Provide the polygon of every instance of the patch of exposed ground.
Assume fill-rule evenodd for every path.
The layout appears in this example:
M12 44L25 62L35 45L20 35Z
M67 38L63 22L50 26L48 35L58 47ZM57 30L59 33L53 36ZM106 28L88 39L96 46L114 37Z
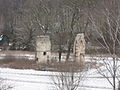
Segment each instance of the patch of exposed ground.
M38 69L38 65L35 61L31 60L33 61L27 60L17 60L19 59L16 60L12 59L14 60L8 59L4 60L6 59L2 60L0 60L0 67L3 68L8 68L21 69Z
M0 67L4 68L8 68L23 69L38 69L38 66L35 60L35 52L23 51L0 51Z

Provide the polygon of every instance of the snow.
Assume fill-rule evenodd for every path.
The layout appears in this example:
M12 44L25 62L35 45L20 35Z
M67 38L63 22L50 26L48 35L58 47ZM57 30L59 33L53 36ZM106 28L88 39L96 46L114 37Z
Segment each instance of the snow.
M51 86L49 81L50 81L48 76L44 76L47 75L49 75L50 72L42 71L26 70L8 69L10 68L5 69L7 68L1 68L0 71L0 76L3 78L7 80L7 82L9 82L14 86L13 90L21 90L22 87L22 90L49 90L50 85Z
M6 82L12 84L10 85L14 86L12 90L22 90L20 89L25 90L56 90L54 85L51 79L51 76L55 76L53 75L58 73L56 72L41 71L29 70L24 70L16 69L4 68L0 68L0 77L4 78L5 80L6 78ZM111 86L105 78L101 78L101 76L97 73L95 69L91 69L93 70L90 70L86 77L86 78L83 83L79 86L78 90L112 90L112 87Z
M35 60L35 55L25 54L0 54L0 60L7 58L13 58L18 59L22 58L22 59Z
M0 78L2 78L6 80L6 83L8 83L13 86L13 89L11 90L56 90L56 86L54 85L52 80L51 77L55 77L53 76L58 75L60 74L57 72L43 71L39 71L27 69L26 70L16 69L4 68L0 68ZM96 69L89 69L91 70L87 71L85 80L80 84L78 89L76 90L113 90L112 87L109 82L98 73ZM90 61L90 57L86 57L86 60L89 61ZM116 79L116 84L118 84L118 82ZM102 69L104 69L103 65L101 68ZM112 80L111 76L110 78L109 76L110 80Z

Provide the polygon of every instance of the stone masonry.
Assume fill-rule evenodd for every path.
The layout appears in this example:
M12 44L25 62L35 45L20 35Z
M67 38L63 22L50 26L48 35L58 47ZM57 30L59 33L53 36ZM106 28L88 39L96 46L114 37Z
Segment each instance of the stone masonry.
M38 60L39 63L45 63L49 61L50 59L51 61L51 46L50 37L46 35L40 35L42 36L38 36L36 40L36 56Z
M75 61L78 62L84 62L85 60L85 43L84 34L82 33L78 34L77 35L74 42L73 52L75 56Z
M40 35L42 36L38 36L36 39L36 57L39 63L47 63L47 62L52 60L50 59L54 57L51 57L55 55L52 55L51 48L51 46L50 37L46 35ZM74 43L73 51L74 59L76 62L80 62L82 64L85 60L85 43L84 34L82 33L78 34L77 33Z

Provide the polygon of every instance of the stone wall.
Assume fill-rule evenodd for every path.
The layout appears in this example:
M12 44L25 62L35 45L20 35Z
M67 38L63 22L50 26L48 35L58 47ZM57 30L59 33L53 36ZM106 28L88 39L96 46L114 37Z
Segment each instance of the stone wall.
M84 34L82 33L78 34L77 35L74 42L73 52L75 57L75 61L80 62L84 62L85 60L85 43Z
M51 44L49 36L45 35L46 36L42 35L40 36L38 36L36 40L36 56L38 60L38 62L42 63L46 63L47 61L51 60Z
M51 46L50 37L46 35L45 36L43 35L39 36L36 38L36 57L38 60L38 62L42 63L46 63L47 61L51 61L51 57L52 58L55 56L51 54ZM77 62L84 62L85 60L85 43L84 34L82 33L78 34L77 34L76 38L75 38L73 50L74 60Z

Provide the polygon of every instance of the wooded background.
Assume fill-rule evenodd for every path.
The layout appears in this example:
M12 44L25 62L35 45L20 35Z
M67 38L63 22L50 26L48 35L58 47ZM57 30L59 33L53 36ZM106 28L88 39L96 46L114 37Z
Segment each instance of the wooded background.
M0 32L8 36L12 45L11 48L13 50L23 50L34 51L35 49L35 40L37 35L50 35L52 43L52 50L55 50L61 52L68 51L72 51L73 41L74 43L74 37L75 37L77 33L84 33L85 35L86 43L92 44L93 45L97 45L95 41L96 39L99 40L104 43L104 39L101 39L101 34L104 35L105 39L109 42L109 41L112 43L110 38L109 37L111 34L109 30L111 29L112 35L116 29L117 27L119 32L119 27L120 21L119 23L120 9L120 1L118 0L0 0ZM119 40L119 33L117 33L117 36Z

